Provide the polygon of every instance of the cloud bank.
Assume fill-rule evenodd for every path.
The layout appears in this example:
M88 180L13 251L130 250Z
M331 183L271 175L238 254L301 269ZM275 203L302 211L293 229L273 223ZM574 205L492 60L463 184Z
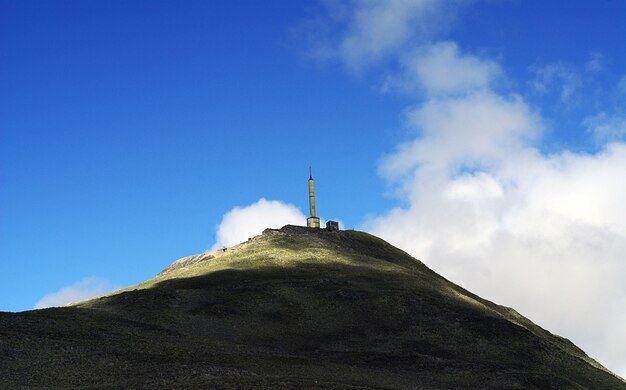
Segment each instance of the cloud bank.
M542 155L523 138L537 120L519 99L507 100L488 95L467 97L460 100L430 103L413 113L413 125L423 129L423 135L408 143L386 158L382 166L383 175L401 189L399 196L408 206L395 209L368 222L365 228L411 253L445 276L484 297L512 307L552 331L570 338L594 357L621 374L626 373L626 311L626 289L623 282L626 278L626 209L623 202L626 196L626 144L620 143L608 144L597 154L578 154L567 151L548 156Z
M406 250L451 280L484 297L512 307L547 329L569 338L610 369L626 377L626 266L626 174L626 146L622 119L601 114L593 115L583 124L595 138L599 152L585 153L563 150L549 154L541 152L542 135L548 131L547 120L520 93L500 91L498 82L506 75L495 60L463 52L455 42L432 40L437 30L411 21L441 18L443 2L408 1L354 1L337 19L331 15L332 23L343 22L346 28L339 30L334 46L322 41L338 61L355 70L386 61L395 64L386 76L385 89L411 91L421 98L419 104L407 111L408 140L382 159L379 172L390 184L402 206L366 221L363 228ZM557 90L560 101L569 102L585 86L579 75L566 66L557 64L531 69L534 77L526 82L537 91ZM586 65L589 72L601 71L600 55ZM373 15L383 15L379 21Z
M106 280L94 277L87 277L74 284L63 288L53 293L48 294L35 303L34 309L41 309L51 307L59 307L71 303L94 297L100 295L105 294L118 288Z
M296 206L278 201L262 198L250 205L242 207L235 207L224 215L220 224L217 229L216 238L216 242L212 248L213 250L223 246L228 247L239 243L259 234L266 228L279 228L285 225L290 224L302 225L306 223L306 218Z

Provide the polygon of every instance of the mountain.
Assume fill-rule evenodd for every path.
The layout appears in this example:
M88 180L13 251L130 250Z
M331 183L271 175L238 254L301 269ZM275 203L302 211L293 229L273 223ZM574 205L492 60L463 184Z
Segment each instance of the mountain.
M289 225L277 230L267 229L263 234L236 246L178 260L149 281L113 293L65 307L14 313L0 313L0 387L7 388L202 388L340 389L393 388L418 389L487 388L510 389L626 389L626 382L602 367L569 341L544 330L510 308L500 306L479 297L441 277L414 258L373 235L355 231L332 232Z

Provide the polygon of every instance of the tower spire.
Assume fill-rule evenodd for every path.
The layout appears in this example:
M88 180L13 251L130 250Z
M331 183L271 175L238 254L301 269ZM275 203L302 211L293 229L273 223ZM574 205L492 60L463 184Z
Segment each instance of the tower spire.
M320 221L318 217L316 217L315 201L314 186L314 181L312 177L312 170L310 165L310 176L308 182L309 201L310 211L310 216L307 220L307 226L311 228L320 228Z

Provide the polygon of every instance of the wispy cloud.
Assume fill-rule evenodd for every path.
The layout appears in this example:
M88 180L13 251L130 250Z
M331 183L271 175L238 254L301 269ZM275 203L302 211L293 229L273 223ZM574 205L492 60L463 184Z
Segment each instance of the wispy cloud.
M626 96L626 75L623 75L619 80L617 84L617 88L619 93L625 96Z
M588 117L583 120L583 126L585 126L587 130L593 137L597 143L602 144L609 142L620 141L626 137L626 115L623 116L618 114L610 115L605 112L601 112L601 113Z
M605 70L606 65L605 62L605 58L603 54L596 52L590 52L589 55L589 60L585 64L585 71L591 73L597 73Z
M546 95L555 95L559 99L561 104L568 106L579 104L585 99L584 94L591 88L597 88L597 76L606 69L606 60L603 54L596 52L591 52L587 61L583 64L578 66L563 62L558 62L532 65L529 69L533 77L528 83L535 92Z
M112 284L107 280L95 277L87 277L76 283L66 287L64 287L55 292L46 295L34 304L34 309L41 309L51 307L57 307L107 293L121 287Z
M555 92L559 95L561 102L567 104L572 103L576 93L579 92L583 85L582 75L573 68L562 63L553 63L541 66L532 66L531 71L534 75L534 79L529 82L532 87L537 91L541 93L550 93Z
M353 0L348 2L326 1L326 15L313 23L308 24L310 40L310 53L315 59L340 61L353 71L358 72L383 60L418 41L422 42L433 34L442 30L449 24L444 22L454 17L456 8L469 1L444 2L435 0Z
M399 90L405 92L420 92L430 95L446 95L462 93L466 93L473 90L489 88L492 84L502 76L501 68L495 61L477 56L462 53L455 42L443 41L421 46L412 52L401 55L401 65L399 74L388 76L384 85L384 91Z

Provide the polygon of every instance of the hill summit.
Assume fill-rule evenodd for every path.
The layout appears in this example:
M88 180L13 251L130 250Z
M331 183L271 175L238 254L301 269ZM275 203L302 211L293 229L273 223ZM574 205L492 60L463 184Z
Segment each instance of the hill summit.
M572 343L537 326L512 309L489 302L448 281L405 252L372 235L356 231L330 231L288 225L280 229L266 229L262 234L236 246L180 259L146 282L103 296L64 307L16 313L0 313L0 377L7 388L31 387L48 388L86 387L111 388L401 388L444 389L457 388L626 389L626 383L593 360Z

